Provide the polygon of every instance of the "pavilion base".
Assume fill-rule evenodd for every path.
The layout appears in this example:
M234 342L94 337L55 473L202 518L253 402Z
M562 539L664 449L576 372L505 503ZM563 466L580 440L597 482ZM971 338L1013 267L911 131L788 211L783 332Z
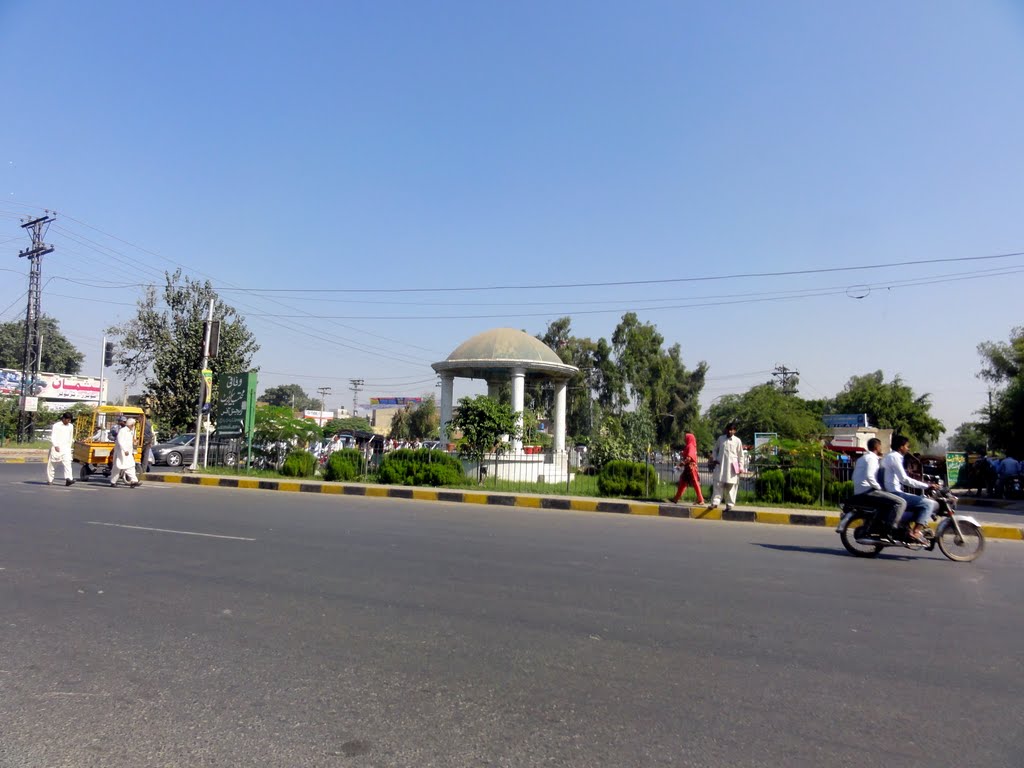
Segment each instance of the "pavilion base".
M494 454L486 454L482 463L484 480L496 478L503 481L536 484L561 484L569 482L575 477L575 473L570 472L568 451L537 454L516 453ZM477 462L463 462L467 476L475 478L477 471Z

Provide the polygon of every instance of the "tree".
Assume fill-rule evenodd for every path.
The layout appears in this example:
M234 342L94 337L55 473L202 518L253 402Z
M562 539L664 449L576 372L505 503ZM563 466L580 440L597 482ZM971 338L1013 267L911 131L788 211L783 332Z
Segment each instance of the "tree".
M259 399L269 405L276 406L286 406L298 411L303 411L307 409L320 410L322 402L307 395L301 386L297 384L286 384L275 387L268 388Z
M449 431L456 430L462 432L462 438L459 442L459 455L478 463L478 481L481 475L483 455L494 452L499 454L508 450L510 444L502 441L502 436L508 435L510 440L516 440L521 434L521 425L510 405L498 402L484 395L472 398L464 397L459 400L458 408L449 425Z
M699 394L703 388L707 369L706 363L701 362L694 371L688 371L683 363L681 349L678 343L663 350L664 339L653 324L640 322L635 313L629 312L623 316L612 336L612 348L615 354L615 365L637 408L648 410L655 424L657 441L661 444L681 445L686 431L690 431L699 417Z
M851 377L843 391L836 395L832 405L837 413L867 413L871 423L880 428L893 429L895 433L926 443L935 439L945 430L943 424L931 415L930 394L918 395L897 376L891 381L885 384L883 372L879 370L873 373Z
M409 414L409 426L410 438L422 440L436 438L439 432L440 417L434 396L429 396L412 408Z
M948 440L948 450L982 454L986 454L988 437L986 429L987 425L977 422L965 422L958 426Z
M723 434L728 423L736 422L741 440L748 445L753 443L754 434L758 432L777 433L780 439L805 440L818 436L824 431L820 409L795 395L788 395L771 382L753 386L743 394L723 396L709 408L707 416L715 435Z
M1016 327L1011 331L1009 342L984 342L978 345L978 351L984 361L979 377L989 382L996 389L992 394L991 405L984 410L988 417L986 427L992 446L1015 455L1024 454L1024 327Z
M289 406L271 406L261 405L256 408L253 440L268 452L272 463L277 467L282 463L289 450L293 447L302 447L311 441L320 439L322 435L320 428L312 420L294 417L293 412Z
M327 422L324 426L323 431L325 435L332 435L344 432L362 431L367 432L371 430L371 426L369 420L365 417L349 417L340 419L333 419Z
M169 431L184 431L195 424L195 409L201 382L201 368L204 326L210 300L214 300L214 318L221 320L219 353L208 362L216 380L217 373L249 371L252 358L259 346L235 309L221 302L209 281L203 283L185 276L179 270L172 274L167 273L163 291L159 295L155 286L148 287L143 298L139 300L137 317L106 330L116 343L115 360L119 373L131 382L145 376L144 392L159 422Z
M84 356L60 331L59 322L54 318L43 314L39 320L40 331L42 338L42 350L40 371L70 375L80 374ZM23 319L0 324L0 368L22 369L24 358L25 321Z

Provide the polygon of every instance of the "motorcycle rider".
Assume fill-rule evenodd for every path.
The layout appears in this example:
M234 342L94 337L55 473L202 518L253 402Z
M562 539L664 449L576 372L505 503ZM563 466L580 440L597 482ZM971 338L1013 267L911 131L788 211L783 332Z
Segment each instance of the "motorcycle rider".
M884 490L899 497L905 501L907 506L904 515L905 520L900 520L900 525L906 524L908 537L917 543L928 544L923 532L931 518L932 513L938 509L938 503L926 496L907 493L903 490L904 486L934 490L939 487L935 484L916 480L908 476L904 467L904 457L909 451L909 438L899 435L894 435L891 444L892 449L881 461Z
M902 497L884 490L878 480L879 465L883 453L880 438L871 438L867 444L868 451L857 460L853 474L853 497L851 501L862 506L868 506L882 513L882 533L888 536L896 521L901 519L907 508L907 503Z

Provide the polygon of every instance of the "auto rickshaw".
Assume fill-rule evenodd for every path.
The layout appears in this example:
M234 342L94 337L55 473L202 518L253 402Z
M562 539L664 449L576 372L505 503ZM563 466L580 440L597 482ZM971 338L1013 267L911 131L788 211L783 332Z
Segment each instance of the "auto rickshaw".
M117 424L120 416L135 418L134 435L134 455L138 474L142 458L142 442L145 426L145 413L141 408L129 406L106 405L96 407L93 411L81 414L77 418L75 426L75 441L73 447L73 462L81 464L79 479L86 482L91 474L101 473L109 478L112 468L112 458L115 447L115 438L111 431Z

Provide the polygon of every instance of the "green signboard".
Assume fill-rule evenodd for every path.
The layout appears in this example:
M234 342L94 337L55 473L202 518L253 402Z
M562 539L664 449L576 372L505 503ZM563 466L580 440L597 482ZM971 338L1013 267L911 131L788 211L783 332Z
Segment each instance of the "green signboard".
M255 372L219 374L217 378L218 397L216 414L217 434L222 437L240 437L251 434L255 416L255 399L257 376Z
M947 486L951 488L957 485L959 479L962 471L965 472L967 464L967 454L963 452L947 452L946 457L946 474Z

